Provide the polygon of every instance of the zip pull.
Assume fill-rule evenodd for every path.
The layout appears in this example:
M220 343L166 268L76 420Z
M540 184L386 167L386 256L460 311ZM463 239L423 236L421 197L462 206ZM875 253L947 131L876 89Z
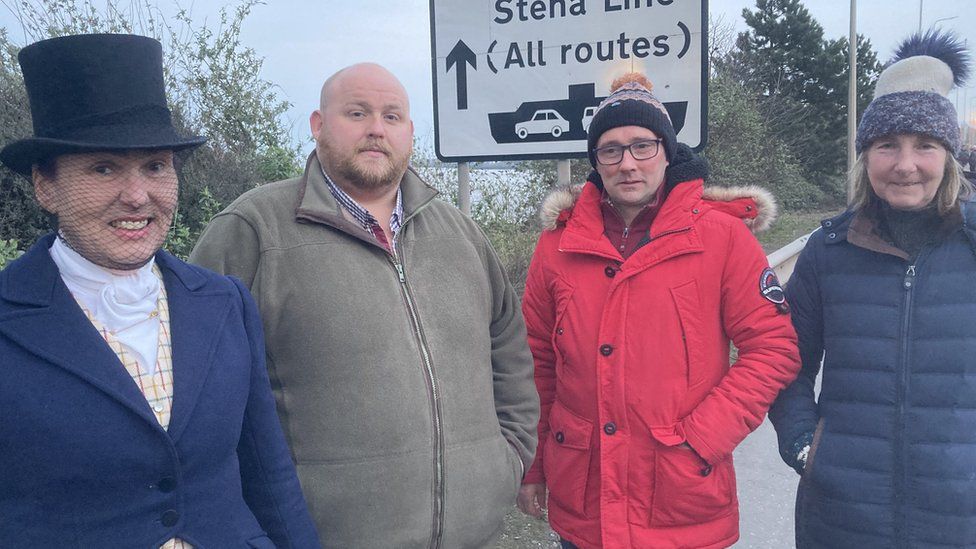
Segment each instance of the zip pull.
M913 287L914 283L914 279L916 275L916 269L914 263L908 267L906 272L903 284L904 290L909 290Z
M399 262L394 262L394 265L396 270L398 274L400 284L404 284L405 282L405 277L404 272L402 266Z

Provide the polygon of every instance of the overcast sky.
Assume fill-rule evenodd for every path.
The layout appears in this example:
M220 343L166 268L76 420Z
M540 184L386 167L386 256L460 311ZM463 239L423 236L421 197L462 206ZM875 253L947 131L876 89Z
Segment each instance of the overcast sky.
M386 66L402 80L410 96L417 135L429 139L433 131L430 21L428 0L267 0L266 4L255 7L243 30L243 42L265 58L264 77L280 86L280 95L294 105L288 115L296 136L307 136L307 116L317 105L319 88L326 77L342 67L361 61L374 61ZM920 0L857 0L857 31L869 38L882 60L886 61L899 41L918 28ZM976 47L976 2L972 0L922 0L922 28L934 24L954 31ZM807 0L803 3L824 28L827 37L835 38L848 35L849 0ZM754 7L754 0L709 0L710 16L735 25L736 30L743 30L742 9ZM216 22L216 12L227 0L184 0L179 4L191 8L194 19ZM950 95L961 112L966 104L971 117L976 105L976 80L975 76L967 89ZM0 2L0 26L6 27L15 42L22 43L15 20ZM161 6L168 5L167 0L158 0ZM602 5L603 0L585 0ZM646 3L657 4L656 0L641 0ZM492 0L467 0L473 3ZM625 0L612 0L620 5Z

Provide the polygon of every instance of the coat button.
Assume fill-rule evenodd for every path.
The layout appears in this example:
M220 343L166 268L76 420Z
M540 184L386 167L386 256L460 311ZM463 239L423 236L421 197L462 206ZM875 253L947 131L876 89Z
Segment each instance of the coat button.
M828 228L832 226L832 221L828 220L827 220L823 222L824 227L828 227Z
M180 513L175 510L171 509L164 512L161 517L161 521L163 526L167 527L171 527L177 524L180 517Z
M610 278L613 278L616 274L616 268L615 270L613 266L607 266L605 269L605 275Z
M692 212L693 214L697 214L699 213L699 209L695 208L697 209L693 209Z
M563 432L557 432L555 435L555 440L559 443L563 443L565 438Z
M176 479L172 477L163 477L158 483L158 488L161 492L168 493L173 491L176 487Z
M604 344L600 346L599 351L603 356L610 356L613 352L613 347L608 344Z
M701 476L705 477L709 475L712 471L712 466L708 465L703 468L700 471Z
M828 238L831 239L835 239L837 234L832 232L828 234Z
M564 330L561 326L559 329L558 327L556 331L557 335L562 335L564 332Z
M604 432L608 435L614 435L617 429L615 424L613 422L609 422L605 424L603 428Z

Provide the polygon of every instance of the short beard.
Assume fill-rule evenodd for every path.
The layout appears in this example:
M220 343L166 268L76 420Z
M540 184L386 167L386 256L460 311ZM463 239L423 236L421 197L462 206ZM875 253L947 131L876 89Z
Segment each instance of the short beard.
M353 158L341 159L336 166L336 175L361 190L370 191L382 189L398 183L407 167L407 159L398 160L390 157L386 168L364 168L358 165Z
M376 143L368 143L362 147L357 148L354 154L346 157L338 158L328 143L323 143L323 150L325 158L329 159L335 173L330 175L344 181L356 188L367 192L376 191L399 183L409 164L409 153L401 157L396 156L387 146L379 145L387 155L387 166L383 168L378 166L365 168L357 164L355 154L366 148L375 147Z

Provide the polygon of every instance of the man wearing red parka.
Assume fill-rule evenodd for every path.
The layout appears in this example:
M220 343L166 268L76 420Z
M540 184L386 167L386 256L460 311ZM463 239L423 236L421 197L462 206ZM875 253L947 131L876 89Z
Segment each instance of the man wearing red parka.
M778 392L796 376L799 366L796 338L779 284L751 230L770 224L776 206L762 189L703 189L708 165L677 139L668 114L643 75L632 73L617 79L589 125L589 158L595 170L581 188L553 192L542 208L547 227L539 240L528 275L523 305L542 408L537 458L524 479L518 502L523 512L539 517L548 497L548 515L565 548L720 548L738 540L738 509L731 452L761 421ZM730 365L730 342L738 351Z

